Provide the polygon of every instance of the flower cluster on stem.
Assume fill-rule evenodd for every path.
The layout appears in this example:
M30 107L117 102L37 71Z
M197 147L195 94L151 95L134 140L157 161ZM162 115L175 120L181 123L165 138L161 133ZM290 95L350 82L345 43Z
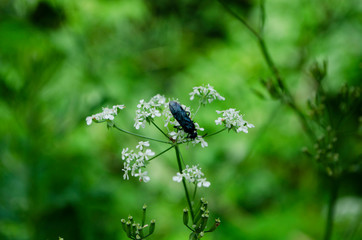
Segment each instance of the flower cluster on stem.
M130 150L127 148L123 149L122 154L122 160L124 161L124 165L123 169L124 173L123 178L128 180L129 178L129 174L130 172L131 176L138 177L140 181L146 182L150 181L150 177L147 174L149 173L146 171L142 171L142 169L146 167L147 162L150 158L151 157L155 155L155 154L152 150L144 148L150 146L149 142L147 140L146 142L140 141L138 145L135 147L140 150L137 152L133 151L135 150Z
M86 118L86 121L87 125L91 125L93 121L100 122L106 120L114 120L114 116L118 114L117 113L118 109L121 110L126 106L123 105L115 105L111 108L109 108L105 107L101 109L104 110L100 113L95 114Z
M218 219L215 223L208 231L206 227L209 216L207 208L207 202L202 202L203 206L197 212L193 204L197 188L203 187L208 188L211 184L206 178L199 165L185 165L181 155L179 145L190 143L194 145L200 144L203 149L209 145L204 138L206 136L210 137L220 133L226 129L232 129L236 132L243 132L247 133L249 129L255 126L247 122L239 112L234 109L230 109L216 112L223 115L215 121L216 125L224 125L224 128L211 134L200 135L200 133L206 131L195 121L195 117L200 107L217 100L226 100L213 87L209 85L205 86L194 87L190 95L190 100L199 99L197 110L193 112L190 107L177 103L177 108L171 112L169 105L175 104L175 100L167 99L163 96L158 94L151 98L148 102L143 99L138 102L134 125L135 129L145 128L147 122L157 128L167 140L162 140L127 131L117 126L113 121L118 110L123 109L125 105L116 105L111 108L103 108L103 112L85 118L88 126L93 122L107 122L107 126L114 128L124 133L129 134L147 141L139 141L134 151L127 148L122 149L123 170L123 178L127 180L131 177L136 177L142 182L149 182L151 179L145 169L149 162L173 148L176 152L176 158L179 172L171 179L176 182L182 182L193 225L189 226L185 224L192 232L189 239L200 239L205 233L214 231L220 223ZM142 235L143 223L139 228L130 221L123 220L123 226L128 236L132 239L142 239ZM152 141L165 144L169 144L168 148L157 154L151 150L149 141ZM192 200L187 186L187 182L194 185L194 193ZM156 118L163 120L161 128L157 124L161 121Z
M194 165L191 167L190 168L187 164L185 168L181 173L178 172L176 176L173 177L173 181L177 182L181 182L183 178L188 182L197 184L198 187L208 187L212 184L205 178L203 178L204 174L198 166L199 165Z
M241 132L248 133L248 128L254 128L254 125L249 123L243 119L243 117L240 113L240 112L232 108L230 108L230 109L222 111L216 111L218 114L222 114L222 117L220 117L216 120L215 121L216 125L223 125L230 130L232 129L233 130L238 133Z
M192 96L190 98L190 100L194 100L196 96L197 98L198 96L201 105L205 105L208 103L210 103L215 100L225 100L225 98L220 95L213 87L208 84L206 87L202 86L196 87L194 87L192 92L188 95Z
M159 94L158 94L153 97L152 97L150 101L146 102L142 99L137 106L137 108L134 126L137 129L141 128L140 127L144 128L146 122L150 123L155 117L160 117L164 108L165 108L166 100L167 99L163 96Z

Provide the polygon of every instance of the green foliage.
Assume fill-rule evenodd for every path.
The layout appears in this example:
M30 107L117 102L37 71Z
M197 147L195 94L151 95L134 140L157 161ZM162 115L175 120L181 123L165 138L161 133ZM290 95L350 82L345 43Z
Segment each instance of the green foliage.
M209 200L213 214L221 218L222 224L213 234L205 234L204 239L322 239L329 188L325 188L328 178L326 166L344 176L339 180L339 200L337 199L334 239L361 239L362 233L360 222L362 212L361 193L361 47L361 4L358 0L340 1L267 1L265 7L265 24L260 18L258 1L223 1L259 30L261 25L270 52L298 108L305 113L316 139L313 143L293 110L277 101L283 90L267 67L253 36L216 1L129 1L82 0L76 1L44 1L5 0L0 3L0 239L24 240L39 239L125 239L120 218L134 212L136 219L143 219L137 208L145 202L153 207L146 212L157 220L157 229L149 239L185 239L189 233L187 228L180 227L181 221L180 212L167 210L184 208L183 191L171 180L175 166L172 154L167 154L153 163L150 172L153 181L149 183L127 182L122 179L121 149L134 140L128 136L99 125L87 127L85 117L96 112L103 106L127 103L128 111L116 120L132 129L136 101L160 93L187 101L187 94L195 86L210 83L238 109L242 110L256 127L247 137L224 133L209 141L208 151L202 152L190 146L184 157L201 164L212 184L212 190L202 194ZM328 156L331 143L334 150L329 160L323 165L306 156L301 150L304 146L315 158L319 152ZM201 127L216 130L209 120L217 117L200 111L197 118ZM220 110L230 106L220 101L214 105ZM332 159L338 153L338 166ZM321 63L327 59L328 69ZM270 93L260 83L261 78ZM330 119L326 122L326 110Z

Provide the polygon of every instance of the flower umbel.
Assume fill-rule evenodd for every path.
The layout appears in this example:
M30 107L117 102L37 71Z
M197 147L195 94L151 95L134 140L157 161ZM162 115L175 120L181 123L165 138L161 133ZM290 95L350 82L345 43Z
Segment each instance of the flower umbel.
M220 117L216 120L215 121L216 125L223 125L230 130L231 129L238 133L242 131L243 132L248 133L248 128L254 128L254 125L249 123L243 119L243 117L239 112L232 108L230 108L230 109L222 111L215 111L219 114L222 114L222 117Z
M173 177L173 181L180 182L181 182L184 177L186 181L197 184L198 187L208 187L211 185L209 181L206 180L206 178L202 178L204 175L204 173L202 173L201 168L198 167L198 165L194 165L190 168L187 164L186 167L181 173L178 172L176 176Z
M142 170L146 165L151 157L155 155L155 153L149 149L143 148L146 146L150 146L149 142L143 142L142 141L135 147L141 151L136 152L127 148L123 149L122 152L122 160L124 161L124 165L123 169L124 173L123 178L128 180L129 178L129 171L131 175L131 176L138 177L140 181L146 182L150 181L150 177L147 175L147 171L142 172Z
M205 105L208 103L210 103L215 100L225 100L225 98L220 95L213 87L208 84L206 87L202 86L196 87L194 87L192 92L188 95L192 96L190 98L190 100L194 100L195 96L199 97L200 98L199 100L201 104L201 105Z
M113 120L115 115L117 115L118 108L119 109L121 110L126 106L122 105L115 105L111 108L106 108L108 107L102 108L103 112L95 114L86 118L87 125L92 125L90 124L94 121L99 122L103 120Z
M136 129L144 128L147 123L153 126L163 134L164 140L158 139L159 137L147 136L129 131L118 126L113 121L119 110L124 108L124 105L116 105L111 108L103 108L103 112L92 115L86 118L87 124L106 122L108 128L113 128L118 130L123 133L135 136L142 139L134 149L124 148L121 153L123 164L123 178L127 180L131 177L136 177L141 182L148 182L151 180L146 169L149 162L172 149L176 151L176 158L179 172L171 180L182 183L184 189L188 206L188 210L183 214L184 224L192 231L188 239L200 239L205 233L214 231L221 221L215 221L215 225L207 230L207 222L209 218L209 211L207 208L207 201L202 200L199 210L195 211L194 199L196 195L197 189L203 187L208 188L211 184L204 175L199 165L186 166L181 154L179 145L192 143L193 145L200 144L203 149L209 145L204 138L216 135L226 129L232 129L236 132L243 132L247 133L249 128L255 127L247 122L239 112L232 108L224 111L217 111L218 114L223 114L214 122L218 125L224 125L224 128L214 133L201 134L204 130L195 120L195 116L201 107L216 100L226 100L213 87L209 85L205 86L194 87L190 95L191 100L199 98L197 110L193 111L190 107L178 103L176 99L167 99L158 93L147 102L143 99L138 102L134 125ZM144 239L153 233L155 224L152 221L147 236L143 230L146 226L143 218L141 226L136 225L131 217L128 221L122 220L122 226L128 237L132 239ZM150 148L150 144L148 140L169 145L167 148L156 155ZM193 199L191 199L186 182L190 183L194 189ZM188 225L188 220L189 216L192 220L193 225Z
M165 108L166 101L165 97L159 94L158 94L151 98L150 102L146 102L142 99L137 106L135 121L134 127L137 129L141 128L140 127L144 128L146 122L150 123L150 121L154 119L156 117L160 117L163 109Z

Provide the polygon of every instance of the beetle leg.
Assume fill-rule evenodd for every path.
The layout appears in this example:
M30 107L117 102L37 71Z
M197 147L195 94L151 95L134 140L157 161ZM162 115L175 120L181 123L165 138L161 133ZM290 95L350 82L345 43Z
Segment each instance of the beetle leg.
M180 130L183 128L180 126L174 126L175 129Z

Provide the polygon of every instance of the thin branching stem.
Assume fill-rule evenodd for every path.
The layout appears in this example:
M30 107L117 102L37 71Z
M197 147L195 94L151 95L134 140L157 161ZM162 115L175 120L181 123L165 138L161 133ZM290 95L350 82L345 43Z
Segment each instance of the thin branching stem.
M252 33L257 37L259 36L258 32L257 32L249 25L245 19L237 14L223 1L222 0L218 0L219 2L225 9L226 10L234 17L242 23L243 23L244 26L248 28L248 30Z
M189 194L186 183L185 178L182 178L182 181L186 197L189 208L191 214L192 220L194 223L195 215L194 217L194 212L192 206L191 200ZM183 170L182 167L180 153L179 147L176 143L175 147L177 160L179 171L179 172L181 175Z
M195 184L194 189L192 200L194 201L196 196L197 190L198 187L196 183L195 182L194 186Z
M174 147L174 145L171 146L165 150L158 154L148 160L149 161L150 161L165 153Z
M263 34L265 24L265 20L266 16L265 11L265 0L260 0L260 26L259 31L262 36Z
M174 144L171 142L165 141L152 138L141 135L134 133L128 131L120 128L114 124L113 123L113 127L122 132L138 137L149 140L158 142L163 143L170 144Z
M201 102L200 101L197 109L198 110L196 110L194 115L193 118L195 118L201 106Z
M294 99L289 90L285 85L281 76L279 70L276 66L270 54L268 49L264 38L262 34L256 31L244 18L240 16L235 12L225 3L221 0L218 0L221 4L229 13L243 24L257 39L258 44L260 49L269 69L270 69L274 76L277 82L279 88L280 96L281 100L289 106L296 112L303 127L306 131L309 137L313 140L315 140L315 135L302 112L296 104ZM261 7L260 5L262 22L265 21L265 12L264 1L261 1ZM261 24L264 26L264 23Z
M280 74L279 70L276 66L268 50L265 40L263 36L263 30L265 19L265 4L264 0L261 0L260 10L261 12L261 22L260 33L259 33L249 25L247 21L234 12L230 7L220 0L219 1L228 12L242 23L257 39L259 47L268 67L273 74L277 82L279 90L279 96L283 103L288 105L297 115L304 129L307 133L311 140L314 141L316 137L311 127L302 111L300 110L288 88L286 87ZM324 236L324 240L330 240L332 235L334 214L334 210L336 202L338 195L338 181L335 177L331 177L331 182L330 199L328 205L327 219L326 224Z
M224 131L229 128L226 127L216 132L209 134L207 134L204 138L213 136L214 135L215 135Z
M151 122L164 136L169 139L169 136L160 128L158 126L152 119Z

